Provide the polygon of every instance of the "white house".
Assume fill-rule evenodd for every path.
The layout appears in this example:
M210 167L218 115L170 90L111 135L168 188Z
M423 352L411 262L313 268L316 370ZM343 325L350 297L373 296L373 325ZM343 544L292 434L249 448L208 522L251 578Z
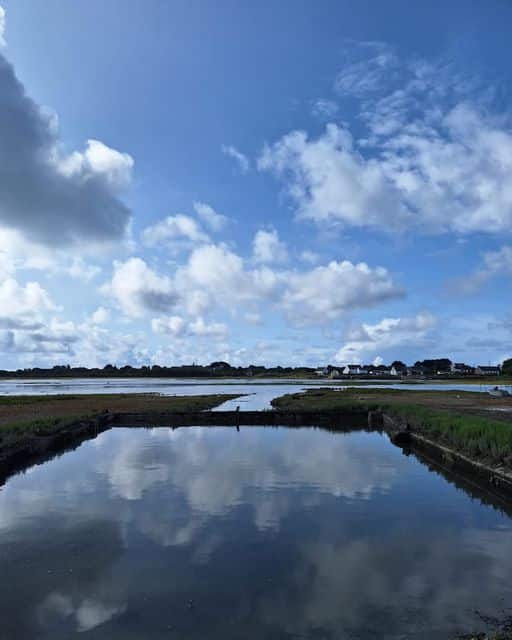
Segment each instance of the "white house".
M368 372L369 374L377 377L382 376L387 376L391 374L391 367L380 365L381 366L367 368L361 372L364 373Z
M475 373L478 375L500 375L501 370L500 366L486 366L480 365L476 367Z
M361 365L357 365L351 364L353 365L347 365L343 368L342 373L345 375L358 375L362 373L363 371Z
M451 362L450 369L452 373L457 374L471 374L475 372L475 371L474 367L469 366L464 363L455 363Z

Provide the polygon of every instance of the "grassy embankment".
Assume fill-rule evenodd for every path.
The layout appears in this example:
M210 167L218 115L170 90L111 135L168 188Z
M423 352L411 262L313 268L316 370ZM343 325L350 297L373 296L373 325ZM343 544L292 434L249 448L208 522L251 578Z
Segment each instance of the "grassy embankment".
M486 395L471 392L437 391L432 392L377 389L350 388L345 390L315 389L303 393L286 395L276 399L272 403L277 410L308 410L332 412L351 409L380 410L399 417L408 422L415 431L480 461L505 466L512 469L512 412L495 412L491 418L485 414L498 406L512 409L512 399L493 399Z
M161 396L153 394L125 394L105 395L92 395L21 396L0 397L0 446L13 443L37 435L49 435L79 420L90 418L107 411L111 413L136 413L198 411L210 409L239 396L231 394L217 394L197 396Z
M512 386L512 377L501 375L503 376L494 376L490 377L482 376L467 376L458 378L450 376L438 378L438 377L425 380L424 382L453 384L469 384L478 385L503 386Z
M331 379L325 378L317 378L319 382L328 382L343 385L356 385L360 384L365 385L387 385L391 384L420 385L424 384L449 385L497 386L502 387L512 386L512 378L503 376L495 377L474 376L460 377L460 378L451 376L441 377L438 376L425 378L399 378L390 376L388 377L379 377L375 378L369 377L359 377L349 378L343 377Z
M495 632L485 633L481 633L474 635L467 635L458 637L461 640L512 640L512 632L506 631L499 631Z
M456 640L512 640L512 622L508 616L505 620L500 623L498 620L492 620L492 626L497 630L473 634L466 634L457 636Z

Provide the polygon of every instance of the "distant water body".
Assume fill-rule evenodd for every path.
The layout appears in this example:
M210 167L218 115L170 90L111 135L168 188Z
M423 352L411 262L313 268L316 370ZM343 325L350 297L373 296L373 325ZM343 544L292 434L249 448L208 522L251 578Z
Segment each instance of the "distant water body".
M338 388L349 386L338 381L322 380L272 379L259 379L255 381L248 379L183 379L161 378L72 378L70 379L46 379L22 380L18 379L4 380L0 382L0 395L41 395L64 394L107 394L130 393L157 393L163 395L245 394L245 397L223 403L216 409L227 410L240 406L241 410L262 410L271 408L271 400L282 395L320 386ZM490 385L475 384L419 383L391 383L369 384L365 387L370 387L419 390L451 390L485 392L489 390Z

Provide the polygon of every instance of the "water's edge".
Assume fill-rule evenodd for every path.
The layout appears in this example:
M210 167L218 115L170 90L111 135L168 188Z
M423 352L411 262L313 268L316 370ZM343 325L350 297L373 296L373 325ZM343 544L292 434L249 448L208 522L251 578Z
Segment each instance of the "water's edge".
M366 430L386 433L393 444L399 447L407 454L412 453L429 466L434 465L437 471L451 476L450 481L459 476L462 483L473 486L508 503L512 503L512 475L504 469L487 466L441 444L416 433L402 419L377 411L365 411L349 410L333 412L305 411L217 411L154 413L107 413L60 428L50 435L39 436L35 434L22 442L0 448L0 485L13 475L78 447L84 441L95 438L100 433L116 426L133 427L148 427L165 426L173 428L191 426L268 426L307 427L316 426L336 432L345 432L357 430Z

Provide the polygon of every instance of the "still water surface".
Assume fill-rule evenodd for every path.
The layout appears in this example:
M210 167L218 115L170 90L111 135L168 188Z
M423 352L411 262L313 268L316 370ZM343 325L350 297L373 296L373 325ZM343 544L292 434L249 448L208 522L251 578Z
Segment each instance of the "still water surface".
M0 490L0 636L3 640L91 638L96 640L185 639L197 640L352 639L443 639L462 629L483 627L475 609L491 616L512 603L512 521L496 507L486 506L395 447L382 434L359 432L336 434L317 429L192 427L177 429L113 429L62 456L10 479Z

